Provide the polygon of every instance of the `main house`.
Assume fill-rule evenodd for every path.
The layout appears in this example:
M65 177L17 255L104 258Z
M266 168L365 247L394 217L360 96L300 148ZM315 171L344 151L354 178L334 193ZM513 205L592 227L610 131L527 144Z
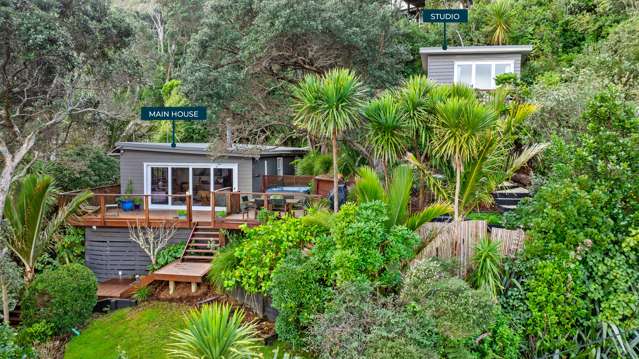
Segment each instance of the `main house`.
M117 185L93 189L94 195L90 202L84 205L80 213L69 220L70 225L85 227L86 263L94 272L100 281L116 278L122 280L146 273L150 260L138 245L130 239L130 226L158 227L168 224L178 229L170 242L187 241L186 248L179 261L154 273L154 280L184 281L196 284L207 273L214 249L225 244L219 229L236 229L243 225L258 225L257 214L261 208L301 215L305 204L313 197L307 191L294 192L300 188L307 188L312 178L294 175L293 161L307 153L307 148L237 144L218 150L205 143L179 143L175 148L165 143L118 142L111 155L119 158L121 182ZM61 201L67 201L78 192L61 195ZM127 200L132 207L122 205Z
M501 46L473 46L451 47L444 51L441 47L429 47L419 49L422 60L422 67L427 73L428 78L435 82L444 84L461 83L480 90L492 90L496 88L495 79L499 74L512 73L520 76L522 64L526 59L527 55L533 50L531 45L505 45Z
M213 150L208 143L181 143L174 148L164 143L119 142L111 154L120 158L120 189L150 195L150 209L186 209L185 197L187 193L191 194L194 210L209 210L210 193L227 190L233 192L264 192L264 176L277 176L294 175L294 169L291 162L307 153L306 148L257 145L235 144L221 151Z

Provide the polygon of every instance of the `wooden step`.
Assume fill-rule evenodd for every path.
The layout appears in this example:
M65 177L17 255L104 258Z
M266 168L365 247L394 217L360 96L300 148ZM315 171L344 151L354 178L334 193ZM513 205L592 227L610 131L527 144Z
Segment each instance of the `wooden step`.
M193 242L189 243L188 247L210 247L211 243L196 243Z
M188 256L188 255L183 257L184 260L192 260L196 259L205 260L210 260L214 257L212 256L203 256L205 255L197 256Z
M186 252L189 253L206 253L213 254L214 252L213 250L205 249L187 249Z
M197 231L197 230L193 232L194 237L196 235L219 236L219 232L215 232L201 231Z

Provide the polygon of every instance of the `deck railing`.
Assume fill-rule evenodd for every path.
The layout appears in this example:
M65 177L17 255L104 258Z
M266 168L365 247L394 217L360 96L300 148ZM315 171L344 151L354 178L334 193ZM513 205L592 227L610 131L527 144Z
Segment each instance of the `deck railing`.
M178 227L191 228L196 218L194 211L198 212L197 221L203 221L202 211L205 213L206 221L215 226L226 222L241 223L257 223L257 212L263 208L283 213L288 212L294 215L298 215L315 202L324 200L322 196L299 193L281 192L235 192L224 189L215 191L205 192L199 191L195 197L191 193L181 194L144 194L94 193L93 197L83 205L71 222L78 225L115 226L125 226L132 221L136 221L148 226L160 223L168 220L175 221ZM134 199L140 203L139 209L129 212L125 211L121 208L119 198ZM79 194L77 191L60 194L60 204L66 203ZM186 211L186 218L179 218L175 205ZM228 218L235 214L242 214L241 218ZM173 208L168 207L169 202L173 204ZM173 210L176 215L172 215Z

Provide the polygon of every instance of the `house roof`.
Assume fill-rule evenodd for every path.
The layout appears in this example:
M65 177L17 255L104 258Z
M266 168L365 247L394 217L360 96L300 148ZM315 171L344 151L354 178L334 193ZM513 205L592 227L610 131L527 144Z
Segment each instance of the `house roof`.
M501 45L499 46L473 46L451 47L444 51L441 47L430 47L420 48L420 53L422 60L422 65L426 70L428 67L428 56L434 56L469 55L486 55L487 59L490 55L499 54L520 54L523 62L527 56L533 49L532 45Z
M499 54L518 53L525 56L532 51L532 45L502 45L498 46L473 46L451 47L444 51L441 47L430 47L420 48L420 54L428 56L431 55L464 55L487 54Z
M127 142L118 142L111 154L117 156L122 152L128 150L140 151L161 152L184 154L215 155L230 157L248 157L252 158L269 157L288 155L303 155L308 152L308 148L265 145L243 144L234 144L222 152L214 150L209 143L178 143L176 147L171 147L170 143Z

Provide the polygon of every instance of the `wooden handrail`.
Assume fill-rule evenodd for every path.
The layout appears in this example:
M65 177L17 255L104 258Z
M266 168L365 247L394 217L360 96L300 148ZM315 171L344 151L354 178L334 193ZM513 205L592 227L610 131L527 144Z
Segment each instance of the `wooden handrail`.
M185 254L188 247L192 240L193 233L194 233L197 226L197 222L195 222L188 237L184 248L179 260L181 262Z

